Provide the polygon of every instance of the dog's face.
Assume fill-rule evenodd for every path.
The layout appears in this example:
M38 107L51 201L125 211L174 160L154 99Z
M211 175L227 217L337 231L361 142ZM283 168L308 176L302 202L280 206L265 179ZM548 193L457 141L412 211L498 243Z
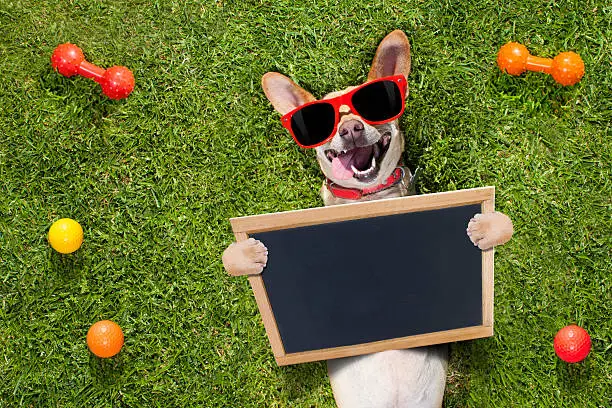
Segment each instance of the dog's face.
M330 140L316 149L318 163L325 176L339 185L351 188L363 188L381 183L388 178L400 160L404 145L404 141L397 124L397 120L379 125L369 125L346 104L339 107L339 122L335 133ZM368 77L368 81L389 76L402 74L407 78L410 72L410 45L404 33L400 31L395 31L384 38L377 50ZM275 73L268 73L261 79L264 92L276 110L283 115L304 104L316 100L312 95L281 74ZM330 93L324 99L334 98L350 91L356 87L350 87L342 91Z

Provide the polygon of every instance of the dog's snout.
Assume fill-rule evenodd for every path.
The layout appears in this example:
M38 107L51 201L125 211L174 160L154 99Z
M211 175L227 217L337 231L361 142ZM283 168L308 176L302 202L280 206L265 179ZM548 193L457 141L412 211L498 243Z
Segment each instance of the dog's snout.
M353 119L345 122L339 127L338 132L340 136L344 139L351 140L359 140L363 136L364 128L364 124L357 120Z

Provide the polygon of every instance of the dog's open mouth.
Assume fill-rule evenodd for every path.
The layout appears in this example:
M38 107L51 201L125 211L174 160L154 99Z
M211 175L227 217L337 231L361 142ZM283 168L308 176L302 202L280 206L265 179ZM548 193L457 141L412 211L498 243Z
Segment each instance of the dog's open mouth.
M344 180L355 178L360 181L365 182L373 180L377 175L383 158L389 146L391 138L391 133L384 133L376 143L366 146L356 147L349 150L338 151L331 149L325 151L326 156L332 165L332 171L335 179Z

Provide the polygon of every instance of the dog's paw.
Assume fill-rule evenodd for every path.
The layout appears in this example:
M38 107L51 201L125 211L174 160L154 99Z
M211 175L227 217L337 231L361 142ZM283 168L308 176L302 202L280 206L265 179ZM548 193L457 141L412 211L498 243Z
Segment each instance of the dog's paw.
M467 234L473 244L483 250L491 248L495 246L503 244L510 240L513 234L513 227L512 222L508 216L499 212L492 212L494 213L476 214L469 222L467 228Z
M268 251L262 242L250 237L249 239L231 244L224 252L222 257L223 265L228 273L235 276L260 274L267 263L268 257Z

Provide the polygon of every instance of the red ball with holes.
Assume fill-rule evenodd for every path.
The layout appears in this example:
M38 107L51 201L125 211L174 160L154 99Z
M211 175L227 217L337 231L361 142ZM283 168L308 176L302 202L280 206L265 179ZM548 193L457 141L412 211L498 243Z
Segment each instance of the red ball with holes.
M554 350L558 357L562 360L569 363L576 363L585 359L591 350L591 340L589 335L584 328L575 325L569 325L559 330L554 339Z

